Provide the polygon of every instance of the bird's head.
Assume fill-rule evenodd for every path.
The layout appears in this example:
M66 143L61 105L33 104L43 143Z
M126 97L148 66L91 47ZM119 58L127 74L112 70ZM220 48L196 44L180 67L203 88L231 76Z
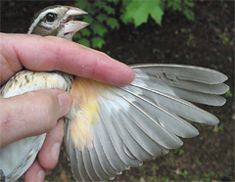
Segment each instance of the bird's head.
M28 31L28 34L36 34L44 36L52 35L68 39L71 39L76 32L82 29L88 25L87 23L82 21L74 20L74 18L80 15L84 15L88 13L78 8L67 6L51 6L39 12L36 16Z

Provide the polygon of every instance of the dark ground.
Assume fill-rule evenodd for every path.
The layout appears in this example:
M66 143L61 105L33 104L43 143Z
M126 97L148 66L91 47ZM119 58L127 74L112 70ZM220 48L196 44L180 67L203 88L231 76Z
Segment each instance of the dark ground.
M118 181L138 181L142 182L161 181L186 181L191 180L210 181L214 180L227 181L231 181L235 180L235 162L234 135L235 129L234 120L232 120L232 94L234 90L234 35L235 31L234 22L234 1L196 1L195 12L196 18L195 22L190 22L178 13L166 12L161 27L150 21L146 24L137 29L131 26L121 26L120 30L111 32L107 35L106 39L107 43L103 50L112 56L129 64L142 63L171 63L197 65L216 69L226 74L229 78L227 84L231 87L231 91L226 96L228 101L222 108L206 108L211 112L218 116L222 122L216 127L198 126L201 134L199 137L185 140L185 145L181 148L157 159L152 162L145 163L143 167L124 172L124 174L116 179ZM40 9L55 2L41 2L5 1L1 1L1 32L26 32L33 14ZM50 181L73 181L65 157L61 155L61 161L56 170L49 174L47 180Z

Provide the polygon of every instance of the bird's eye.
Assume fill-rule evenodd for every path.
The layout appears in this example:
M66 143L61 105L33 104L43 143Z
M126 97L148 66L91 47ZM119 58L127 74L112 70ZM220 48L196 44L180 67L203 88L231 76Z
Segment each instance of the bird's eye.
M58 16L54 13L50 13L46 14L46 18L45 16L47 22L54 22L57 17Z

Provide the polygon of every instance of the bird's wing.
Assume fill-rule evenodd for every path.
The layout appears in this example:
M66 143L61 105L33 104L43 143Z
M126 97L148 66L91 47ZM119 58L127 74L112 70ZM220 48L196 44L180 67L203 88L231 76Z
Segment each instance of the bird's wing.
M225 101L222 97L217 96L226 92L229 88L223 83L227 78L225 75L216 71L199 67L173 65L156 64L152 65L140 65L131 67L135 70L136 75L135 79L132 83L125 87L120 88L108 86L91 80L76 78L72 86L71 93L75 100L73 109L68 116L67 131L65 141L73 172L78 180L88 181L92 180L96 181L113 178L124 170L132 167L141 165L145 161L153 159L162 154L167 153L169 149L174 149L180 147L183 143L180 137L187 138L198 135L198 130L187 121L191 121L213 125L218 123L219 121L215 116L199 108L188 101L192 101L210 105L222 105Z

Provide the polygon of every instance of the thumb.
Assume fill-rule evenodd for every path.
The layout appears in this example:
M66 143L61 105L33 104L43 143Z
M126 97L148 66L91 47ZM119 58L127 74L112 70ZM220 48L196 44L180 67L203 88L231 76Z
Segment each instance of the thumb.
M40 134L47 132L53 128L56 124L58 119L64 116L70 109L72 102L71 97L65 92L61 90L53 89L43 90L31 92L21 95L8 98L0 98L0 148L5 145L28 136L32 136Z

